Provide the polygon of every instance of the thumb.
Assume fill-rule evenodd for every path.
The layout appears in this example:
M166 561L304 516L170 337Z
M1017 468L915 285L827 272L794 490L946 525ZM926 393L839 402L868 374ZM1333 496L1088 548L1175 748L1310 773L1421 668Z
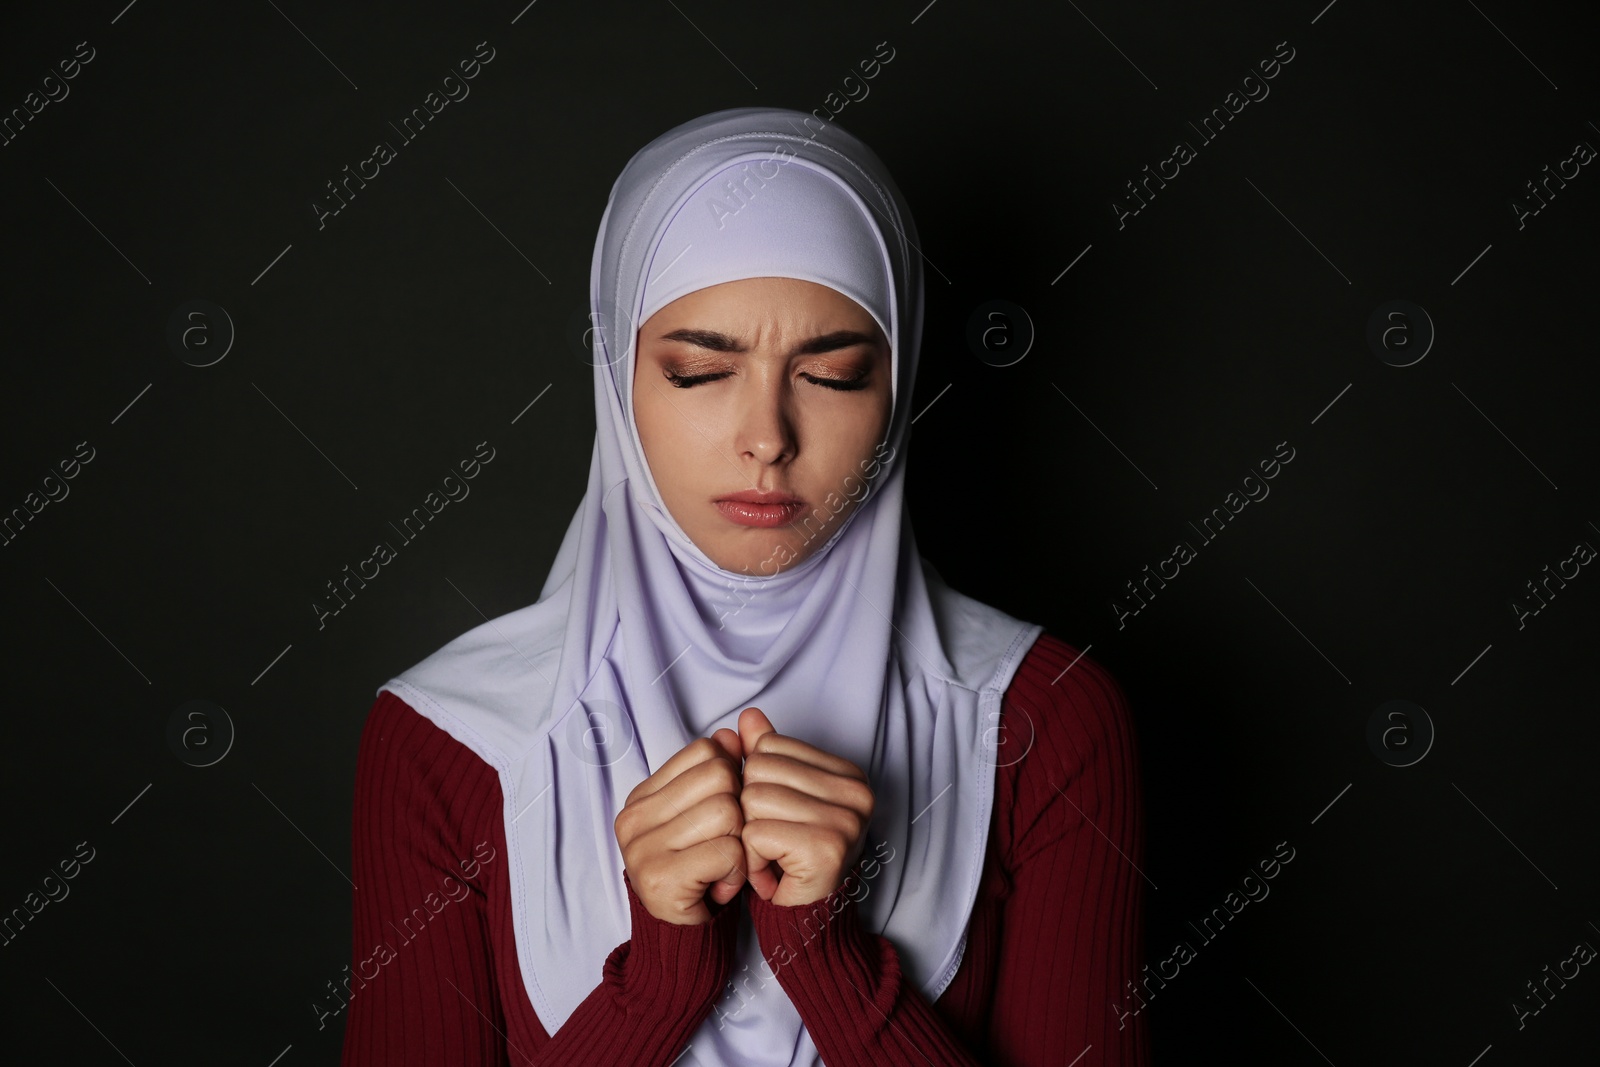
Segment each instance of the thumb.
M738 718L739 734L742 745L744 758L747 759L754 752L756 743L763 734L776 732L771 720L758 708L750 707L743 710Z

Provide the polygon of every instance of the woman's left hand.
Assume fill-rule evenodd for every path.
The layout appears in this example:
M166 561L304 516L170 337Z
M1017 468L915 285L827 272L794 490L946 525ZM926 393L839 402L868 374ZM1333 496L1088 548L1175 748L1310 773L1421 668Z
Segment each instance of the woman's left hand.
M742 711L738 722L745 762L739 799L745 819L740 836L746 848L749 884L763 899L782 906L805 905L824 898L840 886L862 850L875 799L865 773L853 763L777 731L762 710L751 707Z

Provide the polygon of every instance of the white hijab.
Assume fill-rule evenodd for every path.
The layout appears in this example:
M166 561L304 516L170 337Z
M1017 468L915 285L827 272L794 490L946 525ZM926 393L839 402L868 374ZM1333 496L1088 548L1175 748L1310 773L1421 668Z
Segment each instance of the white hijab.
M835 123L807 138L801 111L740 107L703 116L664 133L633 156L614 185L597 236L591 276L597 433L587 486L537 602L477 626L384 685L495 768L502 786L516 949L528 996L547 1032L555 1033L600 980L603 960L630 935L630 916L613 822L629 791L691 740L737 724L739 710L758 705L780 731L845 758L866 770L877 801L862 856L884 858L856 905L863 929L886 936L898 951L905 980L932 1001L958 969L984 858L992 801L997 723L1003 691L1041 629L949 589L917 550L902 493L922 317L923 281L914 223L899 190L875 153ZM636 327L670 300L709 284L760 276L798 277L836 288L875 315L893 349L894 410L879 459L839 495L865 497L824 546L790 570L754 575L720 569L687 537L663 505L636 434L631 401ZM762 955L746 912L741 915L734 968L747 1002L733 989L698 1029L681 1063L711 1067L817 1065L817 1049Z

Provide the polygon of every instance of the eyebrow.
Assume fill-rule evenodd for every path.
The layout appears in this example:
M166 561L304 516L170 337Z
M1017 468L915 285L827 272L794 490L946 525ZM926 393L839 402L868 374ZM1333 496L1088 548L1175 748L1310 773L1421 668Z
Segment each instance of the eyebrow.
M798 345L789 355L793 356L823 353L864 344L877 346L879 342L876 336L853 330L840 330L814 337ZM661 335L659 340L683 342L697 347L720 352L745 353L749 349L733 337L716 331L693 328L683 328Z

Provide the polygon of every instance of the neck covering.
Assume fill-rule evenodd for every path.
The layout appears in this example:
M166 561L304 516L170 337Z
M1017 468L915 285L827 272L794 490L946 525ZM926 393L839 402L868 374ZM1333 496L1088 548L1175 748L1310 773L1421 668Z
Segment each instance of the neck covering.
M614 821L629 792L690 741L736 725L742 708L760 706L777 730L851 761L867 772L876 802L861 856L881 861L852 898L862 927L894 944L905 981L931 1001L945 989L959 966L987 843L1001 697L1041 629L951 590L918 552L904 501L905 455L922 320L923 274L912 216L881 159L836 123L805 136L803 111L747 107L714 112L671 129L634 154L614 184L600 224L590 272L596 431L587 487L537 601L471 629L383 686L495 767L502 787L516 952L527 994L547 1032L554 1034L599 982L607 954L630 937L630 915ZM755 575L721 569L687 537L662 503L637 434L631 403L637 326L673 299L708 285L761 276L800 278L832 287L870 311L892 349L893 408L885 440L852 489L862 502L811 556L786 570ZM817 1048L761 951L745 910L740 917L733 977L679 1062L704 1067L819 1065ZM745 909L748 887L727 906Z

